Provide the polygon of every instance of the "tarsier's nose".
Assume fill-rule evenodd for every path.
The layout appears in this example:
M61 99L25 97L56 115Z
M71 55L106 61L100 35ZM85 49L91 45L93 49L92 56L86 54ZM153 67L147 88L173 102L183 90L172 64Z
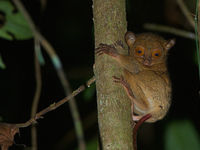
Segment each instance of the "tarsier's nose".
M146 66L151 66L151 60L149 59L144 59L143 65L144 64Z

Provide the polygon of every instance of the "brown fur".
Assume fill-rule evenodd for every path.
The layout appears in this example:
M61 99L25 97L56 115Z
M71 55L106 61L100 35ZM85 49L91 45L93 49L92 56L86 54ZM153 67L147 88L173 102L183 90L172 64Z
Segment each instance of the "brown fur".
M132 102L133 106L133 117L135 112L138 116L136 116L138 120L149 113L153 116L145 122L154 122L163 118L166 114L170 106L171 96L171 85L166 65L167 53L170 48L175 44L175 40L171 40L167 41L161 37L157 35L150 33L146 33L135 35L131 32L127 32L125 36L126 43L129 47L129 54L125 55L119 54L117 51L118 47L123 48L118 45L114 47L110 45L102 44L100 46L96 51L99 55L104 53L109 55L117 61L124 69L124 75L120 78L115 77L115 82L121 83L125 89ZM138 56L136 50L138 46L143 48L144 51L144 55ZM155 50L159 52L159 56L154 56Z

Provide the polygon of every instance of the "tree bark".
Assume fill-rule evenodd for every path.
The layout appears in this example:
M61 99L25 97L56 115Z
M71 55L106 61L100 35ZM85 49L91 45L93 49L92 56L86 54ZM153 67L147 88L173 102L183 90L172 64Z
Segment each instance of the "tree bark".
M98 120L100 133L101 143L103 150L133 150L133 139L132 137L133 123L131 115L131 103L122 86L118 84L113 82L112 76L120 77L123 73L123 69L110 57L106 55L99 56L95 56L95 60L94 71L96 79L97 98L98 112ZM95 48L101 43L112 44L118 40L122 40L124 44L124 35L126 31L127 27L125 5L125 0L93 0L93 9L95 37ZM126 53L129 51L120 51L120 53Z

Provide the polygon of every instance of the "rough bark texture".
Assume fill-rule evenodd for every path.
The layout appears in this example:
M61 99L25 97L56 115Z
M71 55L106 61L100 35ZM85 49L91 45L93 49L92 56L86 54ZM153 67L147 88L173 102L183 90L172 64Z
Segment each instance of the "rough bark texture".
M101 142L103 150L133 150L133 145L132 134L133 124L131 116L131 103L124 90L121 86L113 82L112 77L114 75L118 77L123 74L122 69L111 57L104 55L99 56L95 56L95 63L94 70L96 78L97 97L98 111L98 119L100 132ZM125 4L125 0L93 0L93 14L94 18L95 40L95 48L101 43L112 44L118 40L122 40L124 43L124 35L126 31L127 26L126 19ZM127 53L127 51L122 51L119 53Z

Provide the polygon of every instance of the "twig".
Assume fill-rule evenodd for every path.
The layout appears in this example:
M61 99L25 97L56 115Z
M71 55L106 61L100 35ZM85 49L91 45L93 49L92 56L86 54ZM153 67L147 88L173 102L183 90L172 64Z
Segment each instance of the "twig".
M196 0L196 9L195 22L195 26L196 40L196 44L197 58L198 63L199 77L200 79L200 53L199 49L200 41L200 4L199 0Z
M37 111L38 107L38 105L41 93L42 84L41 73L39 61L38 56L39 47L37 46L40 46L39 41L36 39L34 39L35 45L35 71L36 85L36 89L32 105L31 116L32 117L34 117ZM31 130L32 150L37 150L37 130L36 126L32 126Z
M84 135L82 127L82 122L81 122L77 106L76 101L72 96L72 100L70 102L69 100L70 109L72 116L75 127L76 134L78 139L79 145L79 150L85 150L86 148L86 146L84 140ZM66 76L63 71L63 69L59 68L57 68L57 72L59 77L61 81L61 83L64 88L66 95L69 95L71 93L71 89L68 81L66 78Z
M177 3L185 16L190 24L193 28L194 30L195 28L195 24L194 20L191 15L191 11L190 13L189 11L183 1L184 0L176 0L177 2Z
M194 33L179 29L172 27L161 25L157 24L153 24L148 23L144 24L144 28L149 30L153 30L155 31L169 33L179 36L195 40L195 35Z
M33 33L35 38L39 39L39 40L46 51L50 57L55 68L62 84L64 88L65 92L66 95L70 93L71 90L70 89L68 81L64 72L62 66L61 62L54 49L51 45L37 30L34 23L31 18L30 16L22 4L19 0L13 0L13 1L17 7L23 14L29 24L31 29ZM79 149L81 150L85 150L85 145L83 131L82 127L82 123L81 123L78 111L76 104L76 102L74 99L68 104L70 104L70 108L74 122L77 135L79 144Z
M20 128L24 128L30 126L32 124L36 123L37 120L44 117L42 116L45 115L47 113L56 109L74 97L84 90L86 87L90 87L91 84L95 82L95 77L93 76L92 78L87 81L86 86L83 85L79 86L79 88L74 91L69 95L56 103L54 103L50 105L44 109L37 113L36 114L34 117L30 118L27 122L18 124L16 124L16 127Z

